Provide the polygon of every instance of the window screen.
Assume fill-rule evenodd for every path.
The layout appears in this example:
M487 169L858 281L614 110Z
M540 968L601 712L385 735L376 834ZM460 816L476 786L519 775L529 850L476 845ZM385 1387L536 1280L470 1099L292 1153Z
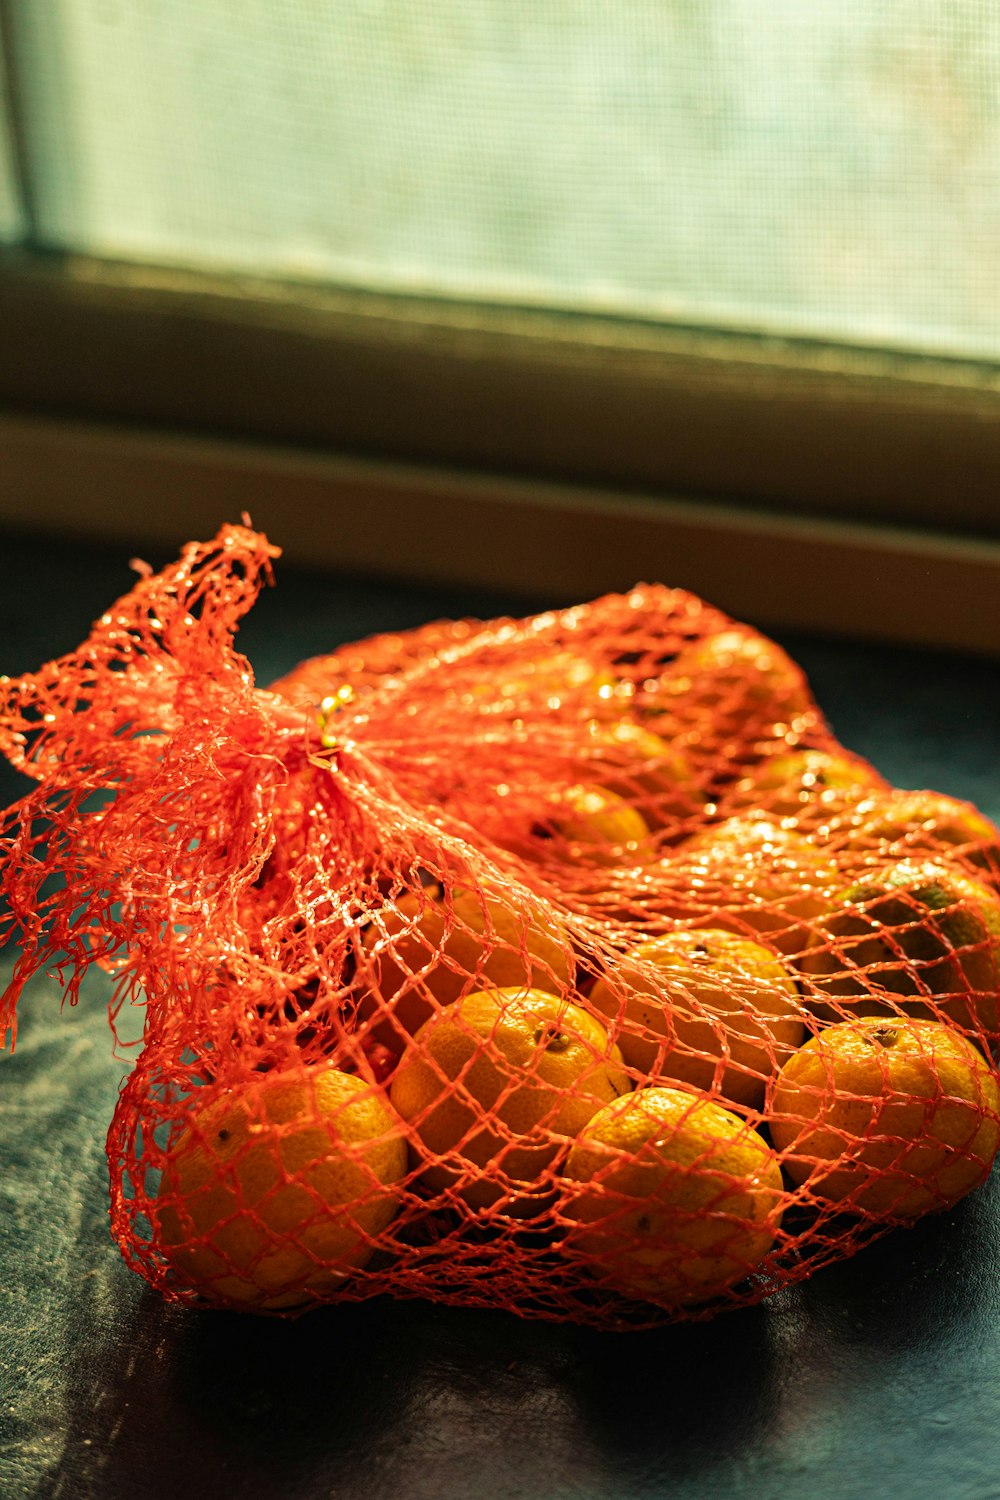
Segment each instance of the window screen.
M378 289L547 307L985 358L1000 356L1000 13L996 0L468 0L44 0L14 0L11 26L39 236L44 243L108 256L186 263ZM17 218L8 187L0 187L0 221L9 235Z
M22 238L26 228L22 213L17 184L13 148L9 126L8 102L3 62L2 45L0 43L0 243L15 242Z

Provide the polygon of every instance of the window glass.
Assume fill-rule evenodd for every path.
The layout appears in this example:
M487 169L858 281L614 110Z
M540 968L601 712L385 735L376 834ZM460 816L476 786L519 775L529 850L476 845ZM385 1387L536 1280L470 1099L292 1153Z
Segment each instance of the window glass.
M111 256L204 265L370 288L505 302L981 357L1000 357L1000 7L991 0L474 0L37 0L11 9L38 229L44 243Z

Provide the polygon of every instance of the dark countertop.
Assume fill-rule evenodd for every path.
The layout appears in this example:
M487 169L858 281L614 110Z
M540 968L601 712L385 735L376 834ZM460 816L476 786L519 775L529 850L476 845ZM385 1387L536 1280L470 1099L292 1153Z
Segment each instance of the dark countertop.
M757 1307L647 1333L607 1334L480 1312L387 1301L318 1310L294 1323L170 1308L126 1269L108 1235L103 1140L123 1069L112 1055L99 980L76 1012L61 1015L55 985L41 980L25 998L17 1051L0 1066L0 1495L116 1500L188 1496L301 1500L461 1500L473 1496L595 1500L705 1500L893 1496L994 1500L1000 1490L1000 1175L949 1213L896 1233ZM930 786L971 799L1000 821L1000 664L931 653L782 636L843 740L901 786ZM278 588L260 602L239 639L263 680L343 640L441 615L525 609L550 603L294 575L279 566ZM19 672L77 644L92 618L130 584L123 553L9 539L0 616L0 671ZM18 795L19 777L2 774L0 797Z

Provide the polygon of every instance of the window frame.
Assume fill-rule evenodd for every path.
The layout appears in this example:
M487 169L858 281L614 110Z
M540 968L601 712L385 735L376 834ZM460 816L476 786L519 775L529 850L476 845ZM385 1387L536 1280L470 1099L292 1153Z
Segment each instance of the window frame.
M997 373L988 369L720 335L355 293L17 251L0 256L0 318L9 350L0 367L0 523L172 547L248 510L296 562L382 576L518 590L567 602L650 578L694 589L738 616L770 625L995 652L1000 650L1000 547L991 518L1000 452ZM962 454L965 508L942 524L939 488ZM900 464L898 454L919 435L922 466ZM853 473L854 515L837 504ZM795 428L794 458L780 433Z
M986 538L1000 537L1000 366L766 337L366 292L14 249L0 254L0 312L7 350L0 366L0 402L14 410L127 422L353 455L648 494L712 498L791 514L914 526Z

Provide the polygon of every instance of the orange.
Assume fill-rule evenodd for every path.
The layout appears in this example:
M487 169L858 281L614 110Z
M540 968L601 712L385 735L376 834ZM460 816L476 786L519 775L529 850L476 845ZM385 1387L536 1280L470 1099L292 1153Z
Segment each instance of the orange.
M587 725L588 745L594 751L593 774L600 786L626 800L642 817L649 828L663 828L690 820L704 807L705 798L684 755L660 736L632 720L622 719L611 724L593 720Z
M406 1172L406 1149L401 1128L378 1090L327 1065L286 1073L255 1074L224 1091L189 1098L179 1132L169 1144L156 1203L157 1242L177 1282L215 1302L267 1309L285 1308L328 1295L371 1258L377 1237L395 1215L399 1203L393 1187Z
M770 1127L775 1146L784 1154L783 1165L796 1182L806 1182L815 1196L868 1214L906 1219L950 1206L985 1179L1000 1144L1000 1090L988 1062L971 1043L947 1026L926 1020L863 1018L834 1025L809 1040L783 1067L774 1091Z
M653 859L655 843L645 819L625 798L600 786L580 783L568 786L552 792L538 810L538 817L529 832L504 833L502 844L523 858L545 862L553 860L586 866L637 866Z
M957 856L987 871L1000 871L1000 830L972 805L933 791L904 791L890 789L879 795L866 798L830 823L830 839L836 846L871 855L876 858L930 855L942 860Z
M997 991L1000 986L1000 900L991 890L952 865L906 860L875 868L835 896L797 964L813 985L840 1001L839 1009L810 1002L816 1014L828 1018L858 1009L851 997L863 997L858 1003L869 1014L880 1007L871 990L889 992L883 1010L951 1020L956 1026L997 1031Z
M612 865L639 863L654 853L649 828L641 814L620 795L600 786L573 785L554 797L546 819L556 836L567 844L570 855Z
M609 713L616 712L616 680L608 669L572 651L560 649L530 660L519 659L497 667L486 654L469 664L477 671L477 680L459 692L464 701L486 713L536 712L540 709L557 712L567 704L588 705L590 712L606 708Z
M571 982L576 963L566 935L554 918L512 890L486 887L481 895L471 889L455 886L448 897L439 885L404 894L394 905L388 904L365 932L362 941L369 965L363 979L358 1018L369 1023L380 1041L398 1053L435 1010L456 1000L465 991L482 988L487 983L557 991Z
M627 1294L671 1309L720 1294L752 1272L771 1248L780 1220L783 1181L773 1152L747 1122L717 1104L680 1090L647 1087L611 1103L594 1115L571 1150L565 1166L561 1217L570 1224L564 1249L606 1285Z
M485 1208L503 1202L504 1211L525 1217L538 1210L551 1186L551 1165L598 1108L631 1088L618 1049L610 1044L604 1027L579 1007L539 990L501 989L470 994L432 1017L422 1026L393 1079L390 1098L396 1110L413 1128L427 1162L422 1179L431 1191L458 1194L471 1208Z
M678 881L686 883L687 892L679 888L677 900L664 907L665 914L682 917L702 916L713 910L712 923L744 933L747 929L765 936L785 954L798 953L808 938L808 923L828 907L830 889L838 874L826 855L802 836L766 818L748 814L711 825L682 845L673 862Z
M830 816L851 801L861 798L867 789L886 786L882 777L869 765L859 758L816 750L802 750L770 756L739 782L728 799L735 805L755 805L764 809L769 817L795 817L802 822L811 823Z
M621 1015L623 1023L617 1041L627 1065L658 1081L673 1080L707 1091L715 1091L734 1103L758 1107L763 1101L766 1081L805 1037L802 1010L795 981L775 954L755 942L718 929L681 930L644 942L625 953L610 982L602 978L593 988L588 1003L612 1021Z
M684 722L698 717L712 734L733 734L745 741L772 734L777 723L786 726L814 707L804 674L780 646L748 627L735 625L692 642L680 650L663 679L660 696L667 714Z

